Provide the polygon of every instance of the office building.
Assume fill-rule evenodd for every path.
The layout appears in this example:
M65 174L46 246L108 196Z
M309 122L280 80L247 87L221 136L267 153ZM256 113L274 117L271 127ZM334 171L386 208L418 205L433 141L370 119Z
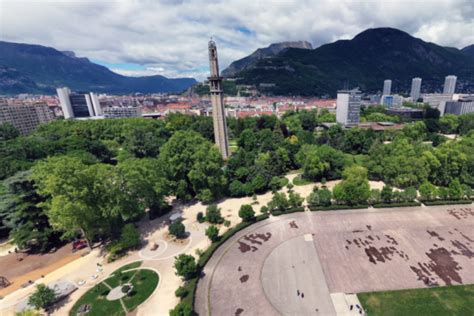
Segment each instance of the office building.
M380 104L390 108L391 107L401 107L403 103L403 97L399 95L382 95Z
M384 81L383 90L383 95L390 95L391 93L391 91L392 81L387 79L387 80Z
M449 114L460 115L474 112L474 99L465 99L467 100L450 101L446 102L446 104L444 114Z
M93 93L71 93L70 89L66 87L62 88L58 88L57 93L60 101L60 105L64 115L65 119L74 118L82 118L100 116L103 114L98 97Z
M420 97L421 86L422 80L421 78L413 78L412 80L410 96L413 102L417 102L417 101Z
M103 112L105 118L118 118L137 117L141 117L141 111L140 107L125 106L119 107L120 106L115 106L113 107L108 107L104 108Z
M455 90L456 83L457 77L453 75L450 75L445 77L445 80L443 94L454 94Z
M210 93L212 108L215 142L218 146L221 154L224 159L228 158L230 154L228 140L228 135L225 111L223 99L222 78L219 73L219 69L217 51L216 45L214 41L210 40L208 45L210 68L210 77L208 78L210 87Z
M348 127L357 125L359 122L360 111L361 99L361 93L357 88L352 90L342 90L338 91L337 97L336 108L336 122Z
M441 116L442 115L444 114L446 102L454 100L453 99L453 94L423 94L422 97L423 98L423 102L428 104L433 108L437 108L440 112Z
M0 104L0 124L9 123L13 125L22 134L28 134L35 130L40 124L47 123L55 119L53 111L45 104L30 104L12 105Z

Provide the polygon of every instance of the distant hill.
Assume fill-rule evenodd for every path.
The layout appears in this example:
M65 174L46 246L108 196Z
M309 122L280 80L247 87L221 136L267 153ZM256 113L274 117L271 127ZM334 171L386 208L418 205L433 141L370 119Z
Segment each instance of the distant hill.
M289 48L272 57L262 59L236 74L240 84L252 84L262 87L265 92L281 95L335 95L338 89L355 87L359 86L364 92L376 92L382 89L384 79L392 79L392 90L402 92L408 91L413 77L419 77L423 79L422 90L435 91L441 91L445 75L458 75L458 89L465 91L474 91L474 60L456 48L447 48L431 43L427 43L400 30L389 28L367 29L350 40L340 40L333 43L324 45L313 50L305 49Z
M55 93L56 87L65 86L77 91L89 91L120 94L137 92L144 93L181 92L197 82L191 78L183 78L169 79L163 76L131 77L123 76L113 72L103 66L91 62L86 58L77 58L73 52L67 51L61 52L53 48L38 45L20 44L0 41L0 94L33 93Z
M474 58L474 44L470 45L466 47L464 47L461 51L470 56Z
M261 59L273 56L288 48L312 49L311 43L304 41L296 41L292 42L288 42L274 43L267 47L258 49L250 55L238 60L231 63L226 69L221 72L224 77L232 77L237 73L251 66L256 62Z

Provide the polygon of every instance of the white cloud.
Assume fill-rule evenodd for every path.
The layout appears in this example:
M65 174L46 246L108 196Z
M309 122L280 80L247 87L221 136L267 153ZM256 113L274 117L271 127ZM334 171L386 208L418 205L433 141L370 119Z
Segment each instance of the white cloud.
M350 38L367 28L387 26L399 28L423 39L447 46L462 47L474 43L474 3L470 0L445 0L385 1L371 0L363 1L341 0L287 0L283 1L265 0L180 0L105 0L100 1L84 0L0 0L0 40L40 44L54 47L60 50L72 50L79 56L84 56L109 63L136 63L144 66L145 70L113 69L127 75L156 74L171 76L192 76L202 80L207 74L207 41L212 35L217 42L222 69L234 60L245 56L258 48L274 42L292 40L309 40L315 47L342 38Z

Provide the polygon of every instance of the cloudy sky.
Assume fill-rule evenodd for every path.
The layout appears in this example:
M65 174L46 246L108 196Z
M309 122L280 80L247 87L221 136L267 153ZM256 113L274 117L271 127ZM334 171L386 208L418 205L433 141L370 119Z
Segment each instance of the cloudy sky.
M74 51L78 56L84 56L117 72L129 75L145 75L160 74L170 77L194 77L200 80L204 78L208 70L207 57L207 42L211 36L216 40L222 69L234 60L244 57L256 49L278 41L307 40L315 47L339 39L351 38L366 28L390 26L401 29L417 37L443 45L461 48L474 43L474 0L375 0L371 1L351 0L144 0L0 0L0 40L46 45L57 49Z

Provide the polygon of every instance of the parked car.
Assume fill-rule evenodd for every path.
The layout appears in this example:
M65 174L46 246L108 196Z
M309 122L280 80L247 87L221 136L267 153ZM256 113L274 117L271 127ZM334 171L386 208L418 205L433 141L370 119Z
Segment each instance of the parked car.
M82 249L87 247L87 242L83 240L76 240L78 241L74 241L72 245L72 251L75 252Z

